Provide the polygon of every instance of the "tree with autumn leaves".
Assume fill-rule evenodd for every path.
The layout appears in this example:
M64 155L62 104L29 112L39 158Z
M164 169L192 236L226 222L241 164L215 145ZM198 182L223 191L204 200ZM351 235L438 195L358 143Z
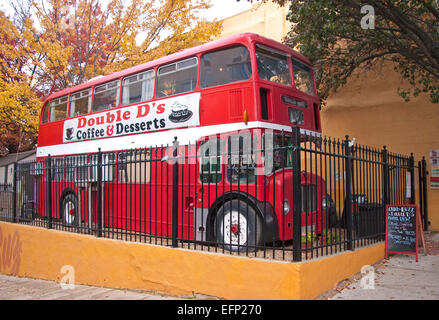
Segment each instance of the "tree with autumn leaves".
M12 18L0 11L0 35L2 42L0 53L0 154L27 150L35 145L38 127L38 118L41 105L41 98L57 90L79 84L99 75L104 75L117 71L209 41L221 32L221 23L217 21L208 22L199 14L210 7L208 0L133 0L129 1L117 0L105 1L105 5L97 0L9 0L15 12Z
M29 61L26 43L14 23L5 16L3 12L0 12L0 39L1 43L0 48L0 155L25 150L32 148L35 143L38 126L38 115L41 107L41 103L35 91L31 89L27 72L28 65Z

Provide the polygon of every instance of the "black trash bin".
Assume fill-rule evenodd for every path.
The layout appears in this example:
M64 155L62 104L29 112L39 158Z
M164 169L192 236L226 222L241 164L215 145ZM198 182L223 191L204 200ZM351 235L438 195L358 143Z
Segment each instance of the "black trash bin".
M364 238L374 236L378 234L382 234L385 229L385 222L383 214L383 206L378 203L369 203L365 195L353 195L352 206L352 215L353 231L355 232L356 238ZM345 229L347 227L346 216L346 204L347 202L345 198L344 207L342 215L342 225Z

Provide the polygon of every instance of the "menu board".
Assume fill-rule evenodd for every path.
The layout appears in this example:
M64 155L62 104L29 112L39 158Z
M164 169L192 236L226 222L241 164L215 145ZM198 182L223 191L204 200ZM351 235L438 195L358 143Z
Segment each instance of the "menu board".
M389 253L393 253L412 254L416 255L416 261L418 261L418 209L417 205L386 205L386 258Z

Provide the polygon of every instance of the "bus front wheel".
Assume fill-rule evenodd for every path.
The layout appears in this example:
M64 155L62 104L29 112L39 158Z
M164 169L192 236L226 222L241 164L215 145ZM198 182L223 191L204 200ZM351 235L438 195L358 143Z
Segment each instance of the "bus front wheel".
M223 246L225 250L236 252L251 251L256 251L258 246L262 246L262 224L261 219L252 206L241 200L235 199L225 203L218 211L216 222L216 240L219 245Z

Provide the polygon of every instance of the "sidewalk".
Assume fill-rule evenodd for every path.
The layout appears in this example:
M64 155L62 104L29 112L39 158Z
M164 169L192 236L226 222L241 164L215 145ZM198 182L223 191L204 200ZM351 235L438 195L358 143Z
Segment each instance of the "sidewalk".
M73 289L63 289L59 283L53 281L49 281L16 277L3 275L0 275L0 300L162 300L179 299L176 297L138 291L134 291L79 285L75 285Z
M321 295L317 300L439 300L439 234L428 232L425 234L426 240L426 254L420 247L419 258L417 263L414 255L409 255L393 254L373 266L373 269L367 270L341 282L333 289Z

